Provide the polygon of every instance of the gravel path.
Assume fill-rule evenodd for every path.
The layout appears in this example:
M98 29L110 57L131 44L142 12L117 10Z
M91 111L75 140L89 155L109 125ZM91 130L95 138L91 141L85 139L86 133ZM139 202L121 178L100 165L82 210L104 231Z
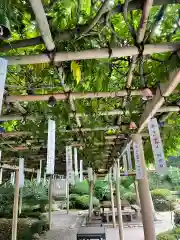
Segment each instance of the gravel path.
M64 212L60 211L62 212L59 212L53 213L53 230L50 231L45 234L46 235L41 237L41 240L76 240L76 234L77 230L80 225L82 220L82 216L78 216L77 212L72 212L68 215ZM160 221L156 222L155 227L156 225L156 233L159 233L170 229L173 227L172 222L172 216L170 212L163 212L165 213L160 213L159 212L158 217ZM128 228L124 228L124 230L125 240L131 240L133 235L133 240L142 240L144 239L143 234L143 228L141 227L130 227L132 228L126 227ZM106 231L106 239L109 240L119 240L118 228L107 228Z

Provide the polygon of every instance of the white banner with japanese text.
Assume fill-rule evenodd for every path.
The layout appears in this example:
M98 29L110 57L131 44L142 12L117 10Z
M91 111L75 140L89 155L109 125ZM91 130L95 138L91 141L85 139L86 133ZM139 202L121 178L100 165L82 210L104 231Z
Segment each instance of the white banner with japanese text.
M155 161L156 169L157 173L159 173L161 174L166 172L167 170L166 162L164 156L164 152L161 138L159 128L158 123L156 118L151 118L148 123L148 127L150 138L151 143L154 157Z
M66 146L66 174L68 182L68 183L73 184L74 182L74 174L73 170L72 155L72 147L70 146Z
M19 186L20 188L24 186L24 158L19 158Z
M0 58L0 114L1 116L2 106L4 95L4 90L6 77L7 71L8 61L2 58Z
M13 186L15 182L15 172L11 172L10 178L10 182Z
M78 167L78 159L77 152L77 148L74 148L74 163L75 177L75 181L78 181L79 180Z
M39 169L37 171L37 184L40 184L41 180L41 174L40 176L41 173Z
M136 173L136 179L143 179L144 177L144 172L141 162L140 155L140 151L139 147L137 143L133 142L134 157L135 161Z
M54 174L55 157L55 121L49 119L48 122L48 135L47 152L47 165L46 174Z
M80 182L84 181L83 180L83 160L80 160Z

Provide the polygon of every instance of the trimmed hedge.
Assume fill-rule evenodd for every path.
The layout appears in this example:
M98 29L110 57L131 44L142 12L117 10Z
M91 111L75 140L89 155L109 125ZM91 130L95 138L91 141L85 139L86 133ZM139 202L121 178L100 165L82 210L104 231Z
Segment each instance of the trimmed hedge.
M89 207L89 195L85 195L81 196L76 194L71 194L70 197L70 208L83 209L88 209ZM93 197L93 207L98 207L99 205L99 200L95 197Z

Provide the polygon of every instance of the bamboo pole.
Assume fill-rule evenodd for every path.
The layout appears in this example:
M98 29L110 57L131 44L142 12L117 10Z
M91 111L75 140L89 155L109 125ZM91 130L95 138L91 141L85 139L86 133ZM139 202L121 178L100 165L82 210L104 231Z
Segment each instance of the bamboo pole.
M20 188L19 193L19 216L21 214L22 210L22 194L23 188Z
M165 97L167 97L173 92L180 82L180 68L178 69L177 69L173 72L170 74L168 82L160 85L160 88L157 88L156 94L153 98L153 100L148 103L140 119L138 133L142 132L142 131L146 126L150 118L151 118L155 115L158 110L163 104L165 101Z
M112 210L112 214L113 226L115 229L116 225L115 210L114 205L114 200L113 191L112 176L112 168L110 168L109 175L109 182L110 188L111 200Z
M17 229L18 213L18 209L19 193L19 172L20 171L16 170L15 177L15 184L14 197L13 212L12 227L12 238L10 239L15 240L17 239Z
M70 93L71 97L75 99L87 99L102 98L106 98L110 97L112 98L128 96L126 95L128 94L126 90L120 90L122 91L114 92L74 92ZM52 94L46 94L44 95L17 95L7 96L6 98L6 102L10 102L23 101L29 102L34 101L48 101ZM67 97L65 93L63 92L61 93L54 93L53 96L57 101L62 101L67 99ZM143 94L143 89L139 89L141 90L132 90L131 92L131 96L142 96Z
M117 160L116 169L116 196L117 198L116 203L118 214L118 222L119 234L120 240L124 240L124 235L123 224L122 213L121 206L120 191L120 173L119 160Z
M54 62L60 62L76 60L96 59L100 59L109 58L109 49L107 48L100 48L102 49L95 48L97 49L86 50L78 52L62 52L56 53L56 55L54 59ZM7 56L4 58L8 60L8 65L22 65L33 64L44 63L48 63L51 61L48 56L47 54L34 54L36 55L20 56ZM145 55L157 53L173 52L178 50L180 45L179 41L172 43L150 44L145 45L144 48L143 54ZM126 47L112 48L112 53L111 58L122 57L138 55L138 51L137 47L133 46L128 46L130 47Z
M30 0L30 3L36 18L36 20L38 24L41 34L42 37L46 46L47 50L50 51L54 50L55 46L54 42L53 41L49 27L49 26L45 12L42 4L41 0Z
M53 229L52 228L52 183L53 177L54 176L50 175L49 182L49 213L48 211L49 219L49 230Z

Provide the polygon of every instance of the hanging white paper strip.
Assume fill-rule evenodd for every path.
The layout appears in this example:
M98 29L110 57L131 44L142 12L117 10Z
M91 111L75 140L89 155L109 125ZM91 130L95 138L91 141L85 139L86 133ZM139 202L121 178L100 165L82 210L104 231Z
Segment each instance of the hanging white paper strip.
M10 181L10 182L13 186L15 182L15 172L11 172Z
M23 187L24 185L24 159L23 158L19 158L19 180L20 182L19 187Z
M116 181L116 165L114 165L113 168L113 180Z
M77 148L74 148L74 161L75 175L75 180L78 180L78 165L77 152Z
M37 184L40 184L41 180L40 171L38 168L37 173Z
M128 144L127 147L127 156L128 162L129 170L132 170L132 166L131 153L131 144Z
M126 176L128 176L127 161L127 159L125 153L123 156L123 160L124 174Z
M55 121L49 119L48 122L48 135L47 152L47 165L46 174L54 174L55 157Z
M8 61L2 58L0 58L0 114L1 116L2 106L3 99L4 93L4 89L6 77L7 69Z
M160 134L159 129L158 123L156 118L154 118L149 120L148 125L149 132L152 148L155 161L156 167L157 174L158 173L165 173L167 170L166 162L164 156L164 152L162 143Z
M133 145L134 155L136 170L136 179L143 179L144 177L144 171L141 164L140 154L140 150L138 144L137 145L134 141Z
M0 160L1 162L2 151L0 149Z
M83 180L83 160L80 160L80 182L84 181Z
M93 173L92 168L88 168L88 177L89 181L92 181L93 179Z
M72 147L70 146L66 146L66 174L68 182L72 184L74 183L74 176L73 172L72 159Z

